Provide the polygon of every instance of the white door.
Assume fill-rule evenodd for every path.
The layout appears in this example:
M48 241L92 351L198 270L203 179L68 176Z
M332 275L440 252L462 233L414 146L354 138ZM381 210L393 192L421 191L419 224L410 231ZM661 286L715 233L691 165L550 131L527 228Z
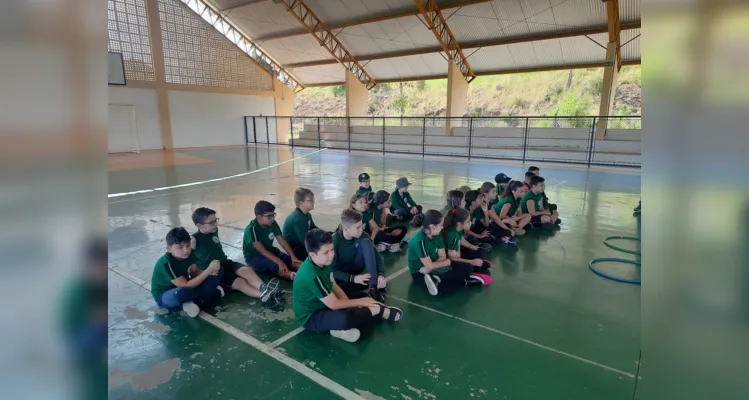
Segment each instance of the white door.
M134 107L131 105L109 105L108 136L108 152L113 153L138 151L134 116Z

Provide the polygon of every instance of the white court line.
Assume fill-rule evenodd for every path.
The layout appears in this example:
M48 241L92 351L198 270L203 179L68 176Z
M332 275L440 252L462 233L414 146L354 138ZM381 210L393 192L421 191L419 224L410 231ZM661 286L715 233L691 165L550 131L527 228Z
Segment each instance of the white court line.
M549 189L555 189L565 183L567 181L561 181L556 184L551 186Z
M327 149L320 149L276 164L264 167L259 169L238 174L204 181L194 182L171 186L140 190L136 191L112 194L108 194L108 198L118 197L130 195L147 193L185 187L193 186L226 180L249 175L267 170L308 156L325 150Z
M303 327L299 327L294 330L288 333L270 344L271 349L272 348L276 348L277 347L286 341L290 339L299 334L305 330Z
M256 349L282 363L288 367L305 376L314 382L344 399L348 399L365 400L363 397L321 374L264 343L226 323L204 312L200 312L200 318Z
M396 278L404 273L410 269L407 267L405 267L395 272L389 276L387 278L388 283L389 282Z
M494 332L499 334L540 348L546 350L584 362L598 367L607 370L614 372L633 379L636 378L634 374L619 370L581 357L534 342L530 340L526 339L492 328L455 316L447 313L391 295L389 298L395 299L420 308L440 314L480 328Z

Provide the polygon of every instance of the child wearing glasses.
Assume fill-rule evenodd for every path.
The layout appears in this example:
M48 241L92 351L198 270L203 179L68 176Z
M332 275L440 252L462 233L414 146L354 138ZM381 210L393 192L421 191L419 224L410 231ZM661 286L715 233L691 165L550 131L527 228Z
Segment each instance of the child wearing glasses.
M197 268L192 268L189 273L192 278L203 273L213 261L219 261L223 274L221 280L221 285L241 292L250 297L257 298L264 302L279 295L279 280L275 278L266 283L250 268L242 264L229 259L224 252L218 236L218 224L219 220L216 216L216 211L206 207L200 207L193 212L192 220L198 229L191 237L191 247L196 260Z
M282 235L281 229L276 221L275 206L269 202L261 200L255 206L254 211L256 218L252 220L244 230L243 241L243 254L248 265L258 273L271 273L288 280L293 280L297 272L295 272L302 263L294 254L291 247ZM273 246L275 239L286 253Z

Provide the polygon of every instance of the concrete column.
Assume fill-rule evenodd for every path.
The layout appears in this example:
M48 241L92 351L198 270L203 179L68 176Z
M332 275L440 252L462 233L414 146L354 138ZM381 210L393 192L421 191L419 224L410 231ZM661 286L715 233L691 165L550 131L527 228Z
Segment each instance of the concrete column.
M275 78L273 80L274 92L275 114L276 116L285 117L289 117L293 116L293 111L295 103L295 94L293 90ZM290 143L290 127L291 129L290 119L286 118L279 118L276 120L277 140L280 143Z
M146 13L149 30L150 44L154 69L155 87L156 92L162 143L164 149L173 149L173 142L168 97L166 86L163 50L162 33L160 25L160 18L157 0L146 0Z
M462 75L460 70L451 59L448 63L447 100L446 117L463 117L467 101L468 84ZM451 136L453 127L461 126L461 120L454 121L448 120L446 124L446 135Z
M606 65L604 68L604 73L600 107L599 110L599 116L608 116L613 114L613 105L616 91L618 75L618 70L616 64L616 42L611 42L607 44L606 61ZM596 139L604 139L606 132L607 121L604 117L597 122L596 133Z
M365 117L366 115L368 99L368 91L365 85L358 80L350 71L346 71L346 117Z

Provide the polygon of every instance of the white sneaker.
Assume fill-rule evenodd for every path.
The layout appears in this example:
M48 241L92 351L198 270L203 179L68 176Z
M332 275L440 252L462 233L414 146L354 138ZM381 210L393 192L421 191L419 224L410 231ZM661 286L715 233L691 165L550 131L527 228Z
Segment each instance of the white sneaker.
M361 334L359 330L355 328L345 330L331 330L330 332L331 336L338 338L351 343L355 342L359 340Z
M430 295L435 296L439 293L438 292L437 284L429 274L425 274L424 277L425 283L427 288Z
M389 246L384 243L380 243L375 246L376 251L380 253L388 250Z
M402 242L408 243L410 240L411 239L409 235L407 233L402 240Z
M220 297L223 298L225 296L225 292L223 288L221 286L217 286L217 288L220 293Z
M190 301L191 302L187 302L183 303L182 308L183 310L189 317L194 318L198 316L200 312L200 309L194 302Z
M400 252L401 248L399 244L392 244L390 245L389 246L389 252L394 253Z

